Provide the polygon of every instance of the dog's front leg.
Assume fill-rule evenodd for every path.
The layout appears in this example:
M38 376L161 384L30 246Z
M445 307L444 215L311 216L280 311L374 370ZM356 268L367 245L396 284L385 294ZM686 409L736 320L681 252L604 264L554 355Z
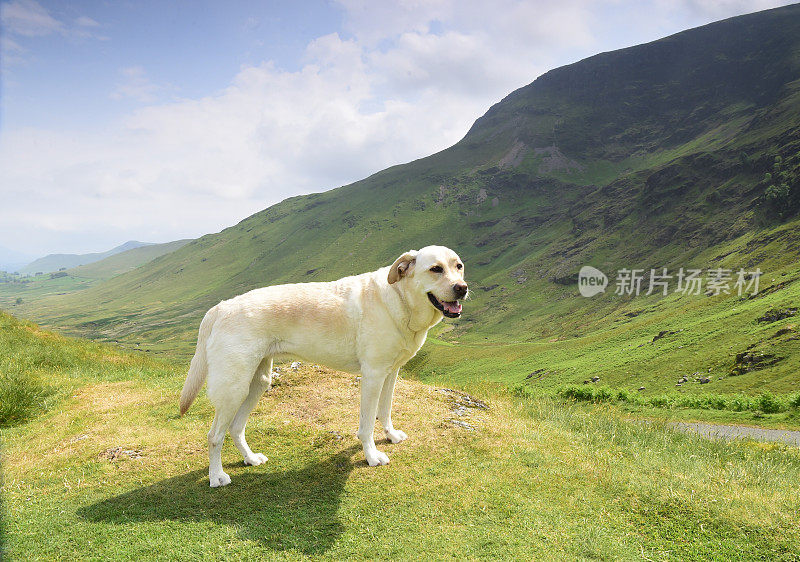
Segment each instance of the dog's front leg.
M392 443L399 443L408 438L405 432L395 429L392 422L391 413L394 389L398 374L398 371L392 371L386 378L381 391L378 407L378 418L383 426L386 435Z
M379 399L385 380L388 375L388 370L362 368L360 419L359 428L357 436L362 443L364 453L369 466L385 465L389 463L388 456L377 450L374 441L374 430Z

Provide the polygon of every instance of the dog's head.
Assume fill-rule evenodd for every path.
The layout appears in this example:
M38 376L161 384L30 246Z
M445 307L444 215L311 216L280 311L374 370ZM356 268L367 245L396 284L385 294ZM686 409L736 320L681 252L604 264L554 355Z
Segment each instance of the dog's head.
M414 293L425 295L432 306L448 318L458 318L463 310L459 300L466 298L469 289L464 279L464 264L457 254L451 249L441 246L428 246L417 251L406 252L395 261L389 269L388 282L393 284L403 280L409 285Z

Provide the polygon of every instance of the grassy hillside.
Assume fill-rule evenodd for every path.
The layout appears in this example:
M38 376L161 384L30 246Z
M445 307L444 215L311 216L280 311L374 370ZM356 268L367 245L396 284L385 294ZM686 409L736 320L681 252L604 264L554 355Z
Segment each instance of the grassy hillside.
M469 390L489 404L489 410L467 408L458 414L460 395L411 381L399 381L394 419L411 437L402 444L379 443L393 461L382 468L367 468L354 433L357 426L358 381L352 376L311 366L285 373L258 406L248 426L249 442L271 459L260 467L245 467L228 441L222 457L233 484L221 489L208 488L205 437L213 411L204 397L181 419L175 413L186 361L160 360L85 341L66 339L1 314L0 349L13 347L17 361L40 370L56 393L50 405L28 421L3 430L5 555L12 559L239 559L302 560L457 558L528 559L795 560L800 547L800 496L796 484L800 474L799 450L779 445L709 442L660 427L623 421L614 410L515 397L493 385L473 385ZM470 424L472 431L456 425L453 420Z
M451 148L329 192L288 199L221 232L201 238L130 273L120 275L79 293L68 289L41 292L15 305L18 295L0 292L0 305L71 333L161 351L190 353L201 316L212 304L255 287L284 282L329 280L386 265L404 250L434 243L452 246L465 259L473 297L460 320L441 326L427 351L409 369L425 378L460 381L487 379L549 391L599 375L604 383L641 393L701 393L709 387L693 383L675 387L680 378L705 372L715 392L798 391L797 337L791 317L769 322L757 320L772 310L798 309L800 171L800 5L730 19L648 44L603 54L552 71L504 99L478 120L464 139ZM761 294L749 295L614 295L616 272L624 268L648 271L667 267L674 275L679 268L762 270ZM611 278L607 293L588 299L578 295L577 272L586 263L602 269ZM738 355L743 354L747 369L737 368Z

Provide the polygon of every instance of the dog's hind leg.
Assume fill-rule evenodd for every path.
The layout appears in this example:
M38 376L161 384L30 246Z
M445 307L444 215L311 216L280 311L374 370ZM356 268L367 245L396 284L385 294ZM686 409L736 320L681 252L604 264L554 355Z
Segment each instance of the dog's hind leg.
M254 453L249 447L245 438L245 428L249 416L263 394L271 385L273 361L272 357L266 357L262 361L256 371L250 384L249 393L237 412L230 426L230 432L235 446L243 456L245 464L254 466L259 465L267 461L267 457L260 453Z
M221 361L209 365L208 392L209 398L215 409L215 416L208 435L209 453L209 478L211 487L225 486L231 482L230 477L223 470L221 458L222 449L225 436L237 413L249 395L249 386L253 376L256 366L251 363L224 356Z
M230 483L231 479L223 470L221 458L222 448L225 436L232 421L242 401L244 400L245 395L243 392L239 401L235 403L225 403L217 406L215 416L210 430L208 435L209 453L209 478L211 487L215 487L224 486Z

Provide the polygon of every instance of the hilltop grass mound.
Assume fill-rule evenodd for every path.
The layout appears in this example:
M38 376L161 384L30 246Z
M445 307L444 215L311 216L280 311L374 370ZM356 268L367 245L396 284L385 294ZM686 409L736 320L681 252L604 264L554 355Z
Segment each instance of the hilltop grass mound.
M520 398L489 384L467 389L490 406L481 409L459 392L404 380L397 385L395 420L411 437L401 444L378 443L393 461L384 468L367 467L356 438L359 384L357 377L311 365L286 371L257 407L247 429L252 447L270 457L262 467L246 467L228 439L222 458L233 484L220 490L208 488L205 437L213 411L203 396L183 418L177 417L177 398L186 365L119 351L112 347L58 337L4 316L0 342L13 337L18 356L46 358L58 401L29 422L3 430L5 554L14 559L269 559L538 559L793 560L800 549L800 451L782 445L708 442L658 425L628 423L604 406L568 405L549 398Z

